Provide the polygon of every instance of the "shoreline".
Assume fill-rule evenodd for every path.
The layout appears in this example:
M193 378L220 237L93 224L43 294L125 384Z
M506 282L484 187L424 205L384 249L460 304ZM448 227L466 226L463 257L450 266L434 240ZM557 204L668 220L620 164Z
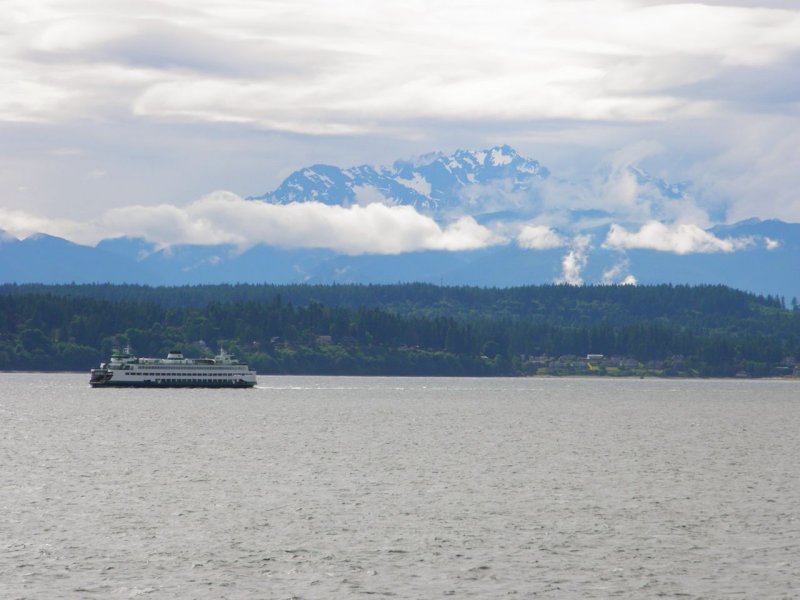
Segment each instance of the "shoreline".
M648 379L652 380L695 381L699 380L710 381L790 381L800 382L800 376L794 375L755 377L729 376L731 377L715 376L705 377L701 376L644 374L623 374L611 375L605 374L589 375L585 373L567 374L549 374L489 375L415 374L376 374L342 373L337 374L323 373L257 373L257 377L332 377L387 378L418 379L424 378L433 379L532 379L548 379L617 380L621 379L644 380ZM60 370L0 370L0 375L13 374L24 374L35 375L39 374L88 375L88 371Z

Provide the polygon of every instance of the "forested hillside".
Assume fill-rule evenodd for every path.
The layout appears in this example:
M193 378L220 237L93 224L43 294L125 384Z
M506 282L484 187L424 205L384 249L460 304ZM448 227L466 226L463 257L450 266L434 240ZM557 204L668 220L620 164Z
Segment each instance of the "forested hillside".
M0 284L0 295L50 294L61 297L79 297L116 302L121 300L155 304L168 308L199 308L214 303L229 304L253 302L270 303L280 296L283 302L301 306L316 303L331 307L377 307L401 314L465 317L490 316L539 317L562 322L603 319L620 323L660 317L718 316L736 319L752 314L756 307L785 308L787 299L771 296L761 296L718 285L710 286L655 285L651 286L582 286L548 285L505 288L453 287L417 283L392 285L315 285L231 284L163 287L135 285L89 284L55 285L29 284ZM793 298L788 304L797 304Z
M216 350L221 343L264 373L471 375L505 375L576 372L615 374L650 372L658 374L715 376L791 374L800 352L800 311L785 307L783 299L757 296L718 286L603 286L593 287L547 286L495 289L417 285L379 286L297 286L237 285L160 288L103 285L25 286L0 286L0 370L86 370L109 355L112 348L129 344L139 356L162 356L175 346L196 357Z

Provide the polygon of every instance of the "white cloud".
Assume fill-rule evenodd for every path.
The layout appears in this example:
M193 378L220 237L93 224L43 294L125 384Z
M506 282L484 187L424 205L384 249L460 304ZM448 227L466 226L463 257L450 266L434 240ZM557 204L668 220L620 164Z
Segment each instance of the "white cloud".
M86 222L78 222L68 219L57 219L37 216L21 210L8 209L0 207L0 230L6 231L18 239L23 239L35 233L45 233L81 243L100 241L106 232L103 228L94 223Z
M458 202L443 208L443 212L456 216L466 213L473 214L482 214L523 209L530 209L535 201L535 194L533 190L529 191L515 190L512 181L504 179L482 184L476 183L468 183L458 191ZM531 185L536 185L536 180L531 180Z
M612 225L602 247L621 250L628 249L647 249L680 254L730 252L747 248L753 244L753 239L749 237L731 238L719 238L693 224L680 224L668 225L655 221L650 221L642 226L637 232L630 232L623 227L616 224Z
M564 214L570 211L588 211L586 215L580 218L578 229L609 224L612 220L629 223L642 223L652 220L667 222L690 222L706 228L712 223L708 213L695 196L692 189L676 188L670 189L667 183L642 171L640 165L650 157L663 154L664 148L653 140L627 145L612 153L595 169L581 174L585 178L565 179L554 176L536 184L527 196L529 203L533 197L544 215L548 215L552 224L564 225L574 219ZM556 217L560 212L563 216L560 220Z
M51 119L53 115L59 112L66 102L74 98L75 94L65 88L42 82L10 72L0 72L0 85L4 91L0 95L0 121L39 122Z
M472 217L463 217L444 227L408 206L388 206L375 202L366 206L354 205L347 208L312 202L277 205L247 201L229 192L218 192L182 207L166 204L155 206L132 206L111 209L94 220L85 222L39 217L23 211L0 209L0 228L19 238L40 232L61 237L83 244L94 244L103 239L122 236L143 238L159 247L187 244L206 245L231 244L243 249L261 243L278 246L300 248L327 248L348 254L393 254L423 250L442 250L449 251L470 250L507 243L507 238L480 225Z
M154 196L134 200L147 204L170 198L189 198L220 185L248 193L262 193L309 157L326 162L393 158L405 152L509 142L543 160L559 154L590 163L634 140L648 140L637 157L658 162L661 173L672 168L696 176L698 196L664 204L622 169L626 157L614 157L608 178L582 190L549 182L541 198L561 208L604 205L639 223L649 218L708 225L709 205L719 210L713 219L731 221L755 216L800 221L799 131L796 57L800 48L800 11L796 2L728 0L697 2L642 0L509 0L500 4L451 0L386 0L379 5L352 1L239 0L232 2L173 0L5 0L0 16L0 125L6 149L0 160L15 163L0 172L0 196L23 209L31 203L65 214L62 197L84 206L89 214L100 201L128 203L141 192L136 182L146 181ZM90 164L72 179L57 161L42 158L52 147L79 146ZM83 176L100 156L109 174L89 190ZM10 196L23 172L36 182L25 199ZM102 197L115 187L121 191L111 199ZM772 90L763 98L752 90Z
M629 262L626 257L619 262L603 272L601 279L601 283L605 285L621 284L624 285L636 285L637 281L635 277L629 272L630 266Z
M315 133L341 133L392 129L397 120L424 119L566 119L637 121L707 114L716 103L677 96L665 90L702 79L729 66L765 66L800 48L800 12L691 4L644 6L625 0L588 2L545 0L536 3L514 0L498 5L447 0L388 0L368 9L358 2L239 2L229 7L209 2L118 2L107 6L94 2L53 3L31 0L27 3L16 2L3 24L12 31L11 64L21 73L34 73L35 80L66 94L76 87L68 71L114 65L132 72L139 81L134 93L122 87L116 92L135 99L133 111L141 116L255 124L274 129ZM79 87L88 101L109 86L109 80L81 77Z
M572 239L569 251L562 259L562 273L560 278L555 281L558 283L564 283L570 285L582 285L584 282L582 276L582 272L588 262L588 254L591 247L592 237L588 235L577 235Z
M392 254L422 250L468 250L481 248L505 242L505 238L476 223L471 217L464 217L444 228L407 206L389 206L379 203L346 208L311 202L278 205L246 201L231 193L217 192L184 207L162 205L153 207L134 206L111 210L100 219L104 229L133 237L142 237L161 246L180 244L233 244L242 248L261 243L286 247L328 248L349 254L371 253Z
M366 206L373 203L379 203L387 206L391 206L397 203L391 199L386 197L382 192L373 186L364 186L354 186L353 189L356 203L361 206Z
M549 227L542 225L525 225L521 230L517 237L517 244L522 248L536 250L543 250L556 248L565 246L568 242L565 238Z
M752 217L771 218L800 222L800 170L796 169L800 161L800 118L796 113L791 116L772 114L755 114L738 118L735 127L718 126L710 129L706 124L698 124L698 136L708 135L712 130L719 141L719 152L691 166L690 175L707 198L725 206L727 222L734 222ZM796 92L793 108L800 106L800 98ZM800 90L796 82L794 88Z

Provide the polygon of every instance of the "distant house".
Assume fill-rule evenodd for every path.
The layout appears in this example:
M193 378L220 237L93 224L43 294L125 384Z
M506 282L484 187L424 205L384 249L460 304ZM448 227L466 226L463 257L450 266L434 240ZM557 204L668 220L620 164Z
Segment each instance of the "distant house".
M586 355L586 360L589 361L601 361L605 358L603 354L591 354L591 353Z
M533 368L546 368L552 360L549 356L545 355L541 355L539 356L531 356L527 358L526 364Z

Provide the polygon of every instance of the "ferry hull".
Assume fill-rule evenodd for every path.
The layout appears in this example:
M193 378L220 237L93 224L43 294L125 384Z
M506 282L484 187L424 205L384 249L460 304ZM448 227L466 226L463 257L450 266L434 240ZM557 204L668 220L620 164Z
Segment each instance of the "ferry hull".
M255 386L255 382L231 382L209 383L183 382L172 382L168 383L154 382L139 382L117 381L110 380L103 382L90 382L91 388L191 388L211 388L218 389L222 388L233 389L240 389L251 388Z

